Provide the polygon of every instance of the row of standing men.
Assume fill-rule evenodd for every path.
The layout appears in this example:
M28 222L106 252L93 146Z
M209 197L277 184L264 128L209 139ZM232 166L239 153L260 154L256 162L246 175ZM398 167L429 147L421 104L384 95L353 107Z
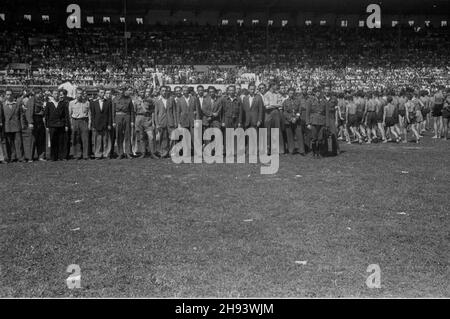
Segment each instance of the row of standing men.
M334 115L335 101L325 96L321 90L316 89L311 96L297 97L294 89L279 88L277 84L271 84L267 90L264 83L257 88L251 84L246 95L240 95L233 84L228 87L225 95L218 97L216 88L197 86L196 92L187 86L175 88L171 93L169 86L162 86L157 93L150 88L133 93L130 87L120 87L118 96L110 89L99 88L96 99L87 99L85 90L78 88L74 99L68 98L66 90L55 90L44 95L40 89L36 89L30 97L24 96L14 99L11 90L7 90L1 104L0 113L2 138L4 138L6 153L1 146L0 161L18 161L84 159L98 159L142 157L169 157L170 149L174 142L170 140L171 132L177 128L185 128L192 132L195 120L202 120L203 128L214 127L222 129L231 128L268 128L268 142L272 128L280 129L279 152L304 155L310 150L318 157L320 145L324 138L324 132L331 127L336 131ZM270 154L270 143L268 143L268 150Z

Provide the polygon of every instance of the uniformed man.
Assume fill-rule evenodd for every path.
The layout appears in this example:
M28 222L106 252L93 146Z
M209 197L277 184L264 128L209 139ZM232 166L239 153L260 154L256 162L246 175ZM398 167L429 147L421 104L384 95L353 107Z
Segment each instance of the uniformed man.
M298 99L299 103L300 115L299 124L301 128L304 141L305 154L309 152L311 148L311 133L306 124L306 114L307 106L310 101L310 97L308 94L308 89L306 86L302 86L300 95Z
M112 103L113 113L113 124L116 130L117 152L119 159L127 158L131 158L132 151L131 142L131 133L134 129L135 117L135 113L133 103L129 93L131 93L130 89L123 85L120 90L120 95L115 98Z
M146 90L140 92L141 97L136 104L136 136L138 143L138 151L141 155L140 154L139 158L144 158L148 153L150 158L156 158L155 142L154 138L155 134L155 127L154 123L155 119L155 103L152 97L152 93L153 93L151 88L147 88Z
M325 133L329 126L329 122L330 118L329 113L329 105L323 95L318 88L316 88L307 109L306 116L306 122L308 127L311 131L311 140L313 155L315 157L320 157L320 148L323 144L325 137L326 139Z
M331 87L327 85L324 89L324 94L326 102L327 100L329 111L329 133L331 134L331 138L333 139L337 149L336 150L338 155L340 152L339 144L337 139L338 133L338 119L339 115L338 102L336 95L331 92Z
M304 156L305 152L303 134L300 121L300 105L299 101L295 96L295 88L288 88L288 97L284 100L282 104L283 112L283 119L285 122L284 126L286 132L287 148L290 154L298 153Z

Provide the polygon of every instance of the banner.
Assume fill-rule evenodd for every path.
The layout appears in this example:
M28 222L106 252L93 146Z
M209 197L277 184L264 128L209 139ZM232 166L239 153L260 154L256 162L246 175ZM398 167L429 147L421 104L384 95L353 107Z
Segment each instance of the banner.
M69 82L66 82L58 86L58 89L63 89L67 90L69 98L70 97L75 98L76 94L76 92L77 86L73 85Z
M215 87L218 91L219 89L223 92L225 92L228 86L232 84L168 84L167 87L168 85L171 89L171 91L173 91L175 87L179 86L181 87L187 85L187 86L197 88L197 86L202 85L205 89L206 91L209 86ZM243 89L247 89L248 88L248 84L241 84L241 88Z

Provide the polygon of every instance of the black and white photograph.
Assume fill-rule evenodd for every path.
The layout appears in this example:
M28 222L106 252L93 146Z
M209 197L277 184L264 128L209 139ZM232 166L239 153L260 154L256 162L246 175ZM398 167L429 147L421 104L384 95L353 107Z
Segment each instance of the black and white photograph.
M230 317L290 318L282 313L275 299L449 299L450 289L450 0L0 0L0 299L154 299L171 301L163 317Z

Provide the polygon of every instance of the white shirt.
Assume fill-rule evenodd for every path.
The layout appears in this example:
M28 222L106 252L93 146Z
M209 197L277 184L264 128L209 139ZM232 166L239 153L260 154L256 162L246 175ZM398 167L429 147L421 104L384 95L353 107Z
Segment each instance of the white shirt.
M58 102L54 99L51 97L49 98L49 102L53 103L56 109L58 106Z
M99 99L99 104L101 112L103 108L103 99Z
M199 97L200 105L200 107L202 107L203 101L203 97Z
M162 97L161 98L161 102L162 100L165 110L167 107L167 99L166 99Z
M249 95L249 106L251 107L252 106L252 102L254 98L253 96Z

